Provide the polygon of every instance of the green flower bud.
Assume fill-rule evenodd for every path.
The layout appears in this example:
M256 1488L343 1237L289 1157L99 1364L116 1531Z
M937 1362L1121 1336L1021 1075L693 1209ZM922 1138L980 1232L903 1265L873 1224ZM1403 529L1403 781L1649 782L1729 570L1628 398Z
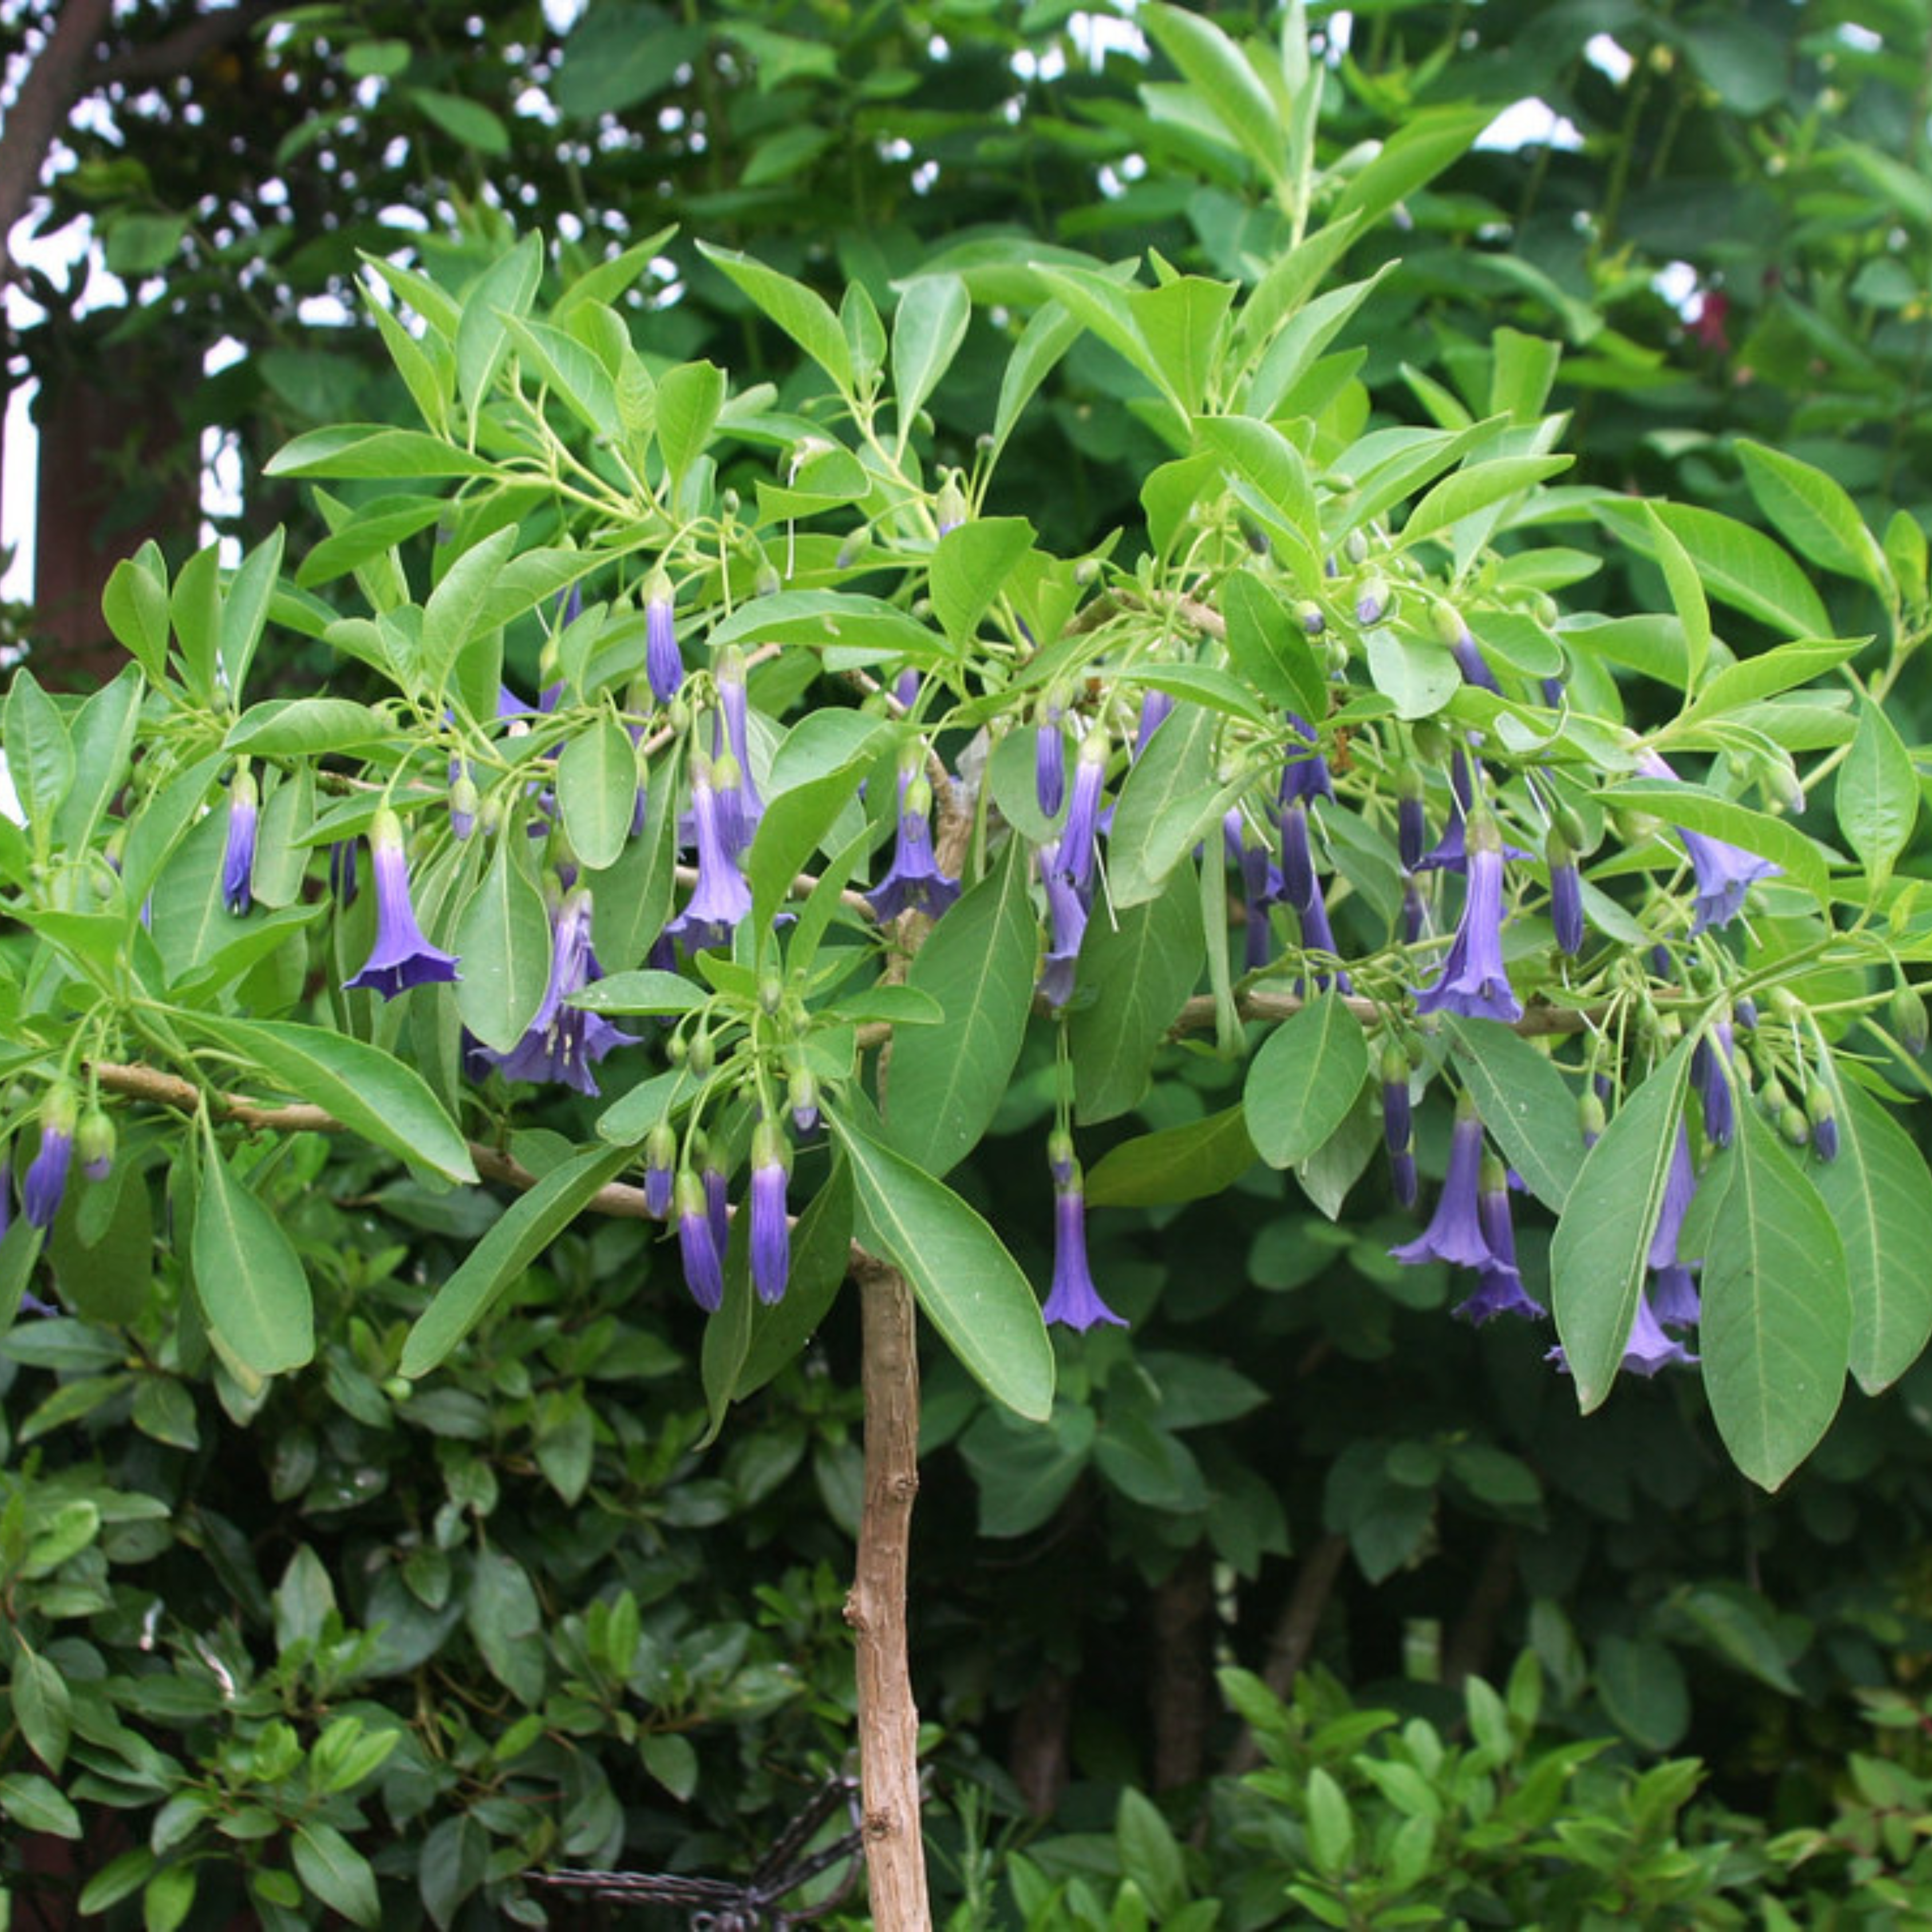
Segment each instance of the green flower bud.
M1810 1138L1810 1126L1804 1111L1793 1103L1784 1107L1779 1115L1777 1124L1780 1134L1790 1145L1797 1148L1805 1146Z
M1924 1055L1928 1042L1928 1021L1926 1003L1916 987L1902 981L1894 992L1890 1008L1891 1025L1900 1044L1916 1058Z
M84 1175L91 1180L104 1180L112 1171L116 1147L116 1132L110 1116L96 1103L82 1114L76 1134L75 1147Z

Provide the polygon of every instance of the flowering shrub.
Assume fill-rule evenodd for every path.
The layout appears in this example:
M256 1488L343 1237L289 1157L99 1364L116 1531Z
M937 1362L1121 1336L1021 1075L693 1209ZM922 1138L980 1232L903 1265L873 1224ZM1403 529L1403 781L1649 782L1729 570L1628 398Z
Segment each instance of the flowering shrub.
M862 281L837 303L751 257L706 247L709 266L806 359L783 390L658 354L629 296L656 243L572 275L530 234L471 277L374 261L365 288L416 420L340 424L297 436L273 469L316 491L331 534L288 573L276 538L225 571L212 548L171 575L152 547L116 572L105 614L134 662L80 704L15 678L3 731L28 822L0 840L10 909L37 944L8 982L20 1217L0 1245L0 1288L16 1303L38 1280L49 1228L62 1292L162 1171L184 1268L165 1284L179 1334L207 1340L239 1409L316 1351L311 1272L270 1207L261 1131L346 1130L441 1193L490 1180L514 1196L374 1366L406 1382L434 1371L576 1216L593 1210L656 1222L708 1328L702 1371L711 1418L804 1344L858 1250L902 1271L935 1333L994 1400L1035 1424L1054 1414L1053 1322L1130 1330L1157 1290L1115 1291L1088 1264L1088 1202L1166 1205L1229 1187L1256 1160L1294 1174L1331 1219L1384 1142L1399 1197L1418 1195L1412 1117L1425 1090L1454 1096L1450 1166L1424 1231L1394 1255L1461 1270L1466 1318L1540 1321L1587 1411L1620 1372L1697 1364L1725 1444L1754 1480L1780 1483L1832 1421L1847 1369L1869 1390L1902 1373L1932 1331L1932 1176L1885 1104L1913 1090L1928 926L1907 859L1919 785L1884 700L1928 627L1924 536L1907 518L1875 539L1831 478L1768 446L1742 452L1766 514L1811 564L1862 588L1879 634L1839 638L1810 578L1776 542L1724 515L1564 484L1555 346L1503 330L1423 426L1372 423L1346 333L1372 281L1338 280L1352 242L1449 154L1400 136L1366 166L1323 171L1304 128L1280 190L1292 238L1240 286L1150 264L1138 279L994 240L943 255L899 286L889 324ZM1055 366L1084 335L1167 458L1144 478L1137 522L1061 554L1010 500L1000 458ZM1043 1211L1056 1238L1045 1305L991 1222L946 1182L1006 1101L1030 1037L1052 1042ZM1228 135L1312 111L1295 49L1270 70L1189 14L1148 14L1205 122ZM1083 1166L1081 1138L1136 1111L1161 1055L1188 1050L1246 1066L1238 1102ZM969 342L1004 372L970 460L935 448L924 411ZM343 692L260 698L250 679L272 630L334 652ZM1592 608L1594 542L1654 566L1667 610ZM1557 1219L1546 1282L1519 1258L1510 1181ZM577 1096L570 1134L528 1130L531 1087Z

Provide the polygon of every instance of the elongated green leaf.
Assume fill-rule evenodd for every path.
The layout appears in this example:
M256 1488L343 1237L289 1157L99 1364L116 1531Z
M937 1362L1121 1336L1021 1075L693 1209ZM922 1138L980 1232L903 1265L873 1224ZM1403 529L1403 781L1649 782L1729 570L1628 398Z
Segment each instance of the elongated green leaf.
M674 367L658 379L656 434L675 485L710 442L726 394L725 374L707 360Z
M1004 1097L1022 1046L1031 1001L1038 948L1036 922L1028 896L1028 852L1016 838L993 868L936 922L909 969L908 984L937 1001L946 1016L944 1025L913 1028L896 1036L886 1097L886 1139L898 1154L935 1175L944 1175L978 1143Z
M254 656L263 634L280 568L285 534L279 525L267 538L250 550L230 582L221 607L218 650L231 700L238 705Z
M830 1124L852 1168L862 1242L902 1270L922 1310L961 1363L994 1398L1030 1419L1044 1422L1052 1413L1054 1359L1034 1291L992 1229L974 1210L929 1173L866 1134L842 1114L832 1114Z
M1861 1387L1871 1394L1888 1386L1918 1359L1932 1332L1932 1174L1915 1142L1878 1101L1856 1085L1840 1080L1834 1064L1827 1062L1823 1078L1835 1108L1840 1148L1836 1160L1813 1165L1810 1178L1843 1242L1851 1305L1850 1366Z
M1839 830L1866 868L1875 892L1881 887L1910 839L1919 807L1919 782L1912 758L1882 708L1868 698L1862 702L1856 734L1836 780L1835 808Z
M454 342L458 388L464 404L472 418L508 347L506 316L526 315L532 304L543 267L543 238L532 231L525 235L480 275L464 294Z
M604 434L620 418L616 390L610 374L592 350L565 329L519 318L506 316L511 340L526 371L543 381L592 433Z
M1423 186L1460 157L1494 117L1490 108L1452 106L1424 110L1408 114L1401 128L1382 147L1379 154L1352 177L1327 218L1331 221L1358 216L1365 229L1388 209Z
M1085 1175L1085 1196L1090 1207L1143 1206L1190 1201L1219 1195L1246 1172L1257 1156L1243 1108L1237 1105L1182 1126L1161 1130L1126 1142L1110 1150Z
M1724 667L1708 680L1680 718L1680 724L1725 716L1743 704L1759 701L1815 680L1857 654L1868 639L1808 639L1781 646Z
M1582 1409L1587 1414L1605 1400L1622 1360L1634 1317L1677 1133L1694 1040L1686 1039L1629 1096L1588 1155L1568 1193L1551 1250L1552 1311Z
M314 1353L312 1300L300 1258L278 1218L245 1184L230 1174L203 1114L205 1157L201 1164L201 1186L194 1216L191 1250L195 1287L211 1336L224 1356L248 1377L264 1377L303 1365Z
M1159 369L1190 418L1202 408L1217 361L1234 291L1232 285L1196 276L1182 276L1155 288L1133 290L1128 296L1129 308Z
M374 1872L366 1858L335 1828L317 1817L296 1824L290 1845L296 1872L308 1892L326 1906L361 1928L374 1928L380 1922L381 1911Z
M1416 505L1404 524L1400 540L1404 545L1449 530L1463 518L1500 503L1568 467L1573 459L1567 456L1502 457L1468 466L1437 483Z
M680 748L675 746L652 770L644 831L628 843L613 866L592 874L589 880L593 892L592 940L600 962L611 972L626 970L641 960L662 928L670 906L675 877L675 832L682 762Z
M935 546L931 567L930 584L933 610L955 646L963 650L1010 573L1032 544L1036 533L1033 524L1021 517L971 519L946 533Z
M760 933L768 932L796 878L853 799L862 769L880 753L894 728L886 721L850 712L832 711L808 715L788 736L772 766L773 790L746 856L746 872L752 890L754 927Z
M116 564L103 592L103 614L110 628L158 686L165 682L168 644L168 590L166 568L158 546L150 539L134 559L124 559Z
M1474 1098L1484 1126L1532 1192L1554 1211L1561 1214L1586 1155L1572 1091L1550 1060L1508 1027L1450 1016L1444 1022L1452 1038L1458 1072Z
M1190 414L1161 361L1144 337L1131 305L1130 294L1100 273L1092 271L1042 266L1035 272L1066 310L1149 380L1183 419Z
M500 839L488 872L464 908L456 929L456 951L461 964L456 997L464 1023L481 1042L496 1052L506 1052L515 1046L537 1012L548 986L552 959L552 933L542 894L514 855L525 841L506 832Z
M224 741L226 749L267 757L311 757L377 744L394 735L394 725L383 714L354 700L328 697L269 700L250 707L231 727Z
M25 666L16 670L4 708L4 739L7 766L26 820L41 846L51 837L57 814L75 778L75 758L68 728L61 711Z
M298 434L264 466L266 475L288 477L392 478L486 476L494 474L492 463L441 438L424 433L371 424L334 425Z
M488 609L492 584L507 562L518 538L514 526L491 532L452 563L423 608L420 662L432 690L440 692L460 651L476 637L495 626Z
M1852 1319L1844 1250L1832 1214L1757 1108L1739 1108L1737 1138L1703 1181L1724 1190L1712 1218L1701 1279L1702 1318L1699 1332L1703 1378L1718 1430L1738 1468L1767 1490L1777 1488L1822 1437L1842 1400Z
M611 974L587 986L571 997L571 1004L593 1012L627 1015L676 1013L696 1010L706 1004L708 994L682 975L654 969L639 969Z
M1318 994L1299 1012L1278 1026L1252 1058L1244 1088L1244 1108L1256 1150L1270 1166L1285 1168L1310 1156L1338 1130L1354 1105L1369 1068L1368 1046L1360 1023L1340 997L1331 991Z
M1118 908L1136 905L1155 897L1193 840L1164 851L1165 862L1157 872L1149 864L1151 836L1156 826L1186 800L1211 783L1218 728L1213 715L1201 706L1187 706L1176 711L1160 728L1122 785L1108 846L1112 856L1109 886L1112 902Z
M730 280L825 372L842 394L850 397L854 392L854 376L849 346L836 316L821 297L801 284L749 257L700 241L697 244L700 254Z
M608 715L602 715L566 743L558 761L555 787L566 832L573 850L583 866L597 871L614 864L628 842L636 800L638 774L637 752L626 730Z
M1686 688L1696 691L1708 658L1713 633L1709 609L1700 577L1685 549L1652 504L1646 503L1647 521L1654 550L1682 627L1686 656Z
M130 664L83 703L72 722L69 736L74 759L74 777L53 820L56 838L62 849L71 854L86 848L116 794L124 785L130 768L144 683L140 671Z
M994 460L1033 395L1082 332L1082 324L1057 302L1048 302L1034 314L1010 357L1002 381L992 434Z
M907 435L920 410L935 388L958 351L970 318L971 300L964 280L954 274L927 274L905 283L893 322L891 348L892 378L902 438Z
M1685 829L1712 836L1774 862L1798 884L1825 904L1829 898L1828 873L1824 858L1816 845L1798 830L1786 821L1717 797L1699 788L1669 780L1634 779L1605 789L1599 796L1604 803L1631 806Z
M1608 497L1594 506L1597 513L1646 555L1656 552L1649 518L1660 518L1694 562L1708 594L1791 638L1815 638L1828 635L1832 628L1826 608L1807 577L1783 548L1762 532L1714 511L1679 503L1638 504Z
M1751 494L1767 518L1799 553L1822 568L1864 582L1884 595L1892 577L1882 551L1844 487L1826 473L1783 451L1741 438L1735 444Z
M1225 130L1228 145L1246 152L1273 184L1286 179L1286 142L1277 106L1239 47L1214 20L1198 14L1157 0L1142 12L1147 30L1176 68L1192 84Z
M1259 696L1318 725L1328 708L1329 687L1325 670L1316 658L1302 628L1274 591L1254 574L1244 569L1233 572L1223 586L1222 601L1228 658Z
M394 1055L332 1029L292 1022L194 1017L191 1022L265 1069L287 1093L321 1107L352 1131L410 1161L418 1162L458 1182L473 1183L478 1177L466 1141L419 1075Z
M1068 1025L1070 1052L1075 1076L1077 1118L1084 1124L1114 1118L1136 1105L1146 1090L1155 1053L1202 972L1204 956L1198 883L1188 868L1178 869L1159 898L1110 916L1105 903L1097 904L1088 927L1076 967L1078 986L1092 992L1092 1001L1075 1012Z
M600 1189L631 1161L633 1150L626 1146L584 1149L550 1171L536 1186L515 1201L481 1238L417 1320L404 1344L399 1371L406 1377L419 1377L436 1367L488 1312L501 1294L570 1223Z

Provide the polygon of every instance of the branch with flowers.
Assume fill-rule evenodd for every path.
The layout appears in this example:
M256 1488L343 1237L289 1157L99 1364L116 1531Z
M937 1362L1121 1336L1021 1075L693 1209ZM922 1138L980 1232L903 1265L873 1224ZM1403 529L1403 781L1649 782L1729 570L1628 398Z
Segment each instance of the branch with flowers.
M1401 1262L1461 1270L1464 1320L1554 1320L1551 1365L1594 1410L1619 1373L1699 1368L1725 1444L1754 1480L1780 1483L1829 1424L1848 1370L1869 1390L1901 1374L1932 1334L1932 1176L1889 1108L1922 1090L1929 923L1910 860L1919 782L1882 700L1928 628L1925 537L1906 519L1875 538L1832 478L1775 450L1741 452L1768 514L1810 561L1864 587L1883 633L1842 638L1790 554L1723 516L1564 488L1553 346L1499 334L1474 392L1432 427L1369 425L1341 337L1373 278L1327 289L1372 199L1357 199L1242 289L1153 266L1150 280L1023 259L940 261L901 286L890 323L857 283L838 305L758 261L704 252L811 371L782 394L652 352L650 314L626 301L656 242L571 279L532 234L464 285L378 260L364 292L418 416L299 436L272 468L312 482L331 534L290 572L278 537L225 570L211 548L171 575L152 547L117 570L105 606L129 667L78 704L15 676L3 734L27 823L0 839L8 911L34 941L8 965L8 1142L23 1180L0 1267L10 1308L46 1270L46 1232L101 1189L181 1162L199 1321L243 1388L302 1368L314 1344L302 1262L254 1190L248 1137L344 1129L438 1187L506 1183L516 1198L425 1306L394 1367L430 1375L554 1234L586 1211L658 1221L649 1280L680 1282L707 1322L706 1390L722 1421L755 1346L800 1346L848 1271L865 1298L868 1489L854 1596L874 1892L894 1925L924 1922L903 1576L918 1414L914 1310L997 1402L1043 1422L1068 1334L1142 1316L1088 1264L1089 1201L1151 1206L1216 1193L1262 1161L1336 1216L1364 1185L1421 1207L1417 1109L1450 1110L1447 1172ZM1106 350L1169 457L1146 478L1139 523L1056 556L1002 494L1001 450L1083 334ZM948 1176L987 1133L1032 1037L1051 1040L1052 1097L1040 1186L1056 1240L1044 1297ZM1186 1050L1245 1064L1239 1100L1216 1115L1118 1141L1087 1172L1082 1138L1136 1112L1164 1055ZM939 460L924 409L973 335L1006 358L994 416L966 467ZM280 632L339 653L342 692L251 697L260 647ZM1666 609L1589 608L1590 542L1621 544L1655 568ZM1525 1196L1556 1220L1549 1280L1528 1278L1514 1232ZM1218 28L1158 8L1148 17L1184 74ZM563 1096L571 1136L519 1153L531 1108Z

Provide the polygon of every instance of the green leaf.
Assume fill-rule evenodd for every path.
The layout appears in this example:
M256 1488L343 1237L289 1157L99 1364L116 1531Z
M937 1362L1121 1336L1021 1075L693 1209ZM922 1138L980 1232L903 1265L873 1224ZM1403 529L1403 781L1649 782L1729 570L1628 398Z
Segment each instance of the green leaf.
M658 380L656 434L676 488L692 464L710 442L724 400L727 385L724 373L707 360L674 367Z
M1586 1156L1576 1103L1569 1086L1547 1057L1507 1026L1451 1016L1445 1018L1461 1080L1474 1098L1485 1128L1534 1195L1560 1215Z
M322 1904L359 1927L373 1928L380 1923L381 1911L374 1872L368 1861L335 1827L316 1817L296 1823L289 1844L295 1871L308 1891Z
M1192 821L1185 803L1212 784L1219 731L1214 716L1201 706L1187 706L1172 714L1155 733L1144 753L1131 768L1120 790L1109 844L1108 889L1112 903L1119 908L1136 905L1155 897L1194 843ZM1162 841L1158 868L1151 862L1154 830L1161 821L1178 813L1189 820L1181 839Z
M15 1772L0 1776L0 1810L26 1832L76 1840L83 1834L80 1817L72 1803L48 1779L37 1774Z
M264 474L278 477L392 479L493 476L495 470L491 461L436 436L374 424L332 425L298 435L283 447L265 466Z
M1326 218L1330 223L1358 217L1364 230L1390 208L1425 184L1460 157L1495 117L1491 107L1445 106L1412 111L1374 158L1352 177Z
M528 842L513 824L500 836L490 867L463 910L454 936L460 966L456 998L465 1025L485 1046L500 1053L513 1049L536 1015L547 991L552 960L553 936L542 895L516 856Z
M158 546L149 539L133 560L124 559L115 565L102 595L103 615L113 634L128 650L158 687L166 681L169 632L166 570Z
M74 773L53 821L56 842L62 850L72 854L86 848L116 794L127 783L145 686L139 670L128 665L112 681L89 696L74 717L69 732Z
M1630 806L1685 829L1709 836L1771 860L1780 866L1796 884L1811 893L1823 905L1828 903L1830 891L1827 865L1818 848L1796 827L1784 820L1717 797L1701 788L1676 780L1640 778L1623 782L1598 793L1601 804Z
M1032 545L1036 534L1034 526L1022 517L972 518L945 533L934 548L929 580L933 610L956 649L964 650L984 614L1000 592L1010 572Z
M919 411L950 366L964 339L971 314L971 299L963 278L951 274L920 274L904 284L894 319L890 354L901 442L908 438Z
M399 1372L410 1378L422 1376L437 1366L487 1313L503 1290L518 1278L588 1203L632 1158L632 1149L626 1146L584 1149L551 1169L536 1186L514 1202L477 1243L414 1324L404 1345Z
M1179 1912L1187 1900L1189 1888L1182 1851L1172 1828L1152 1801L1130 1786L1123 1790L1118 1809L1115 1834L1124 1876L1137 1886L1156 1914L1163 1920Z
M508 348L506 316L524 316L532 306L543 267L543 238L533 231L526 234L477 278L464 294L454 344L458 388L464 406L472 418Z
M1442 710L1462 686L1462 676L1452 653L1438 644L1398 632L1387 626L1378 626L1367 634L1368 664L1372 682L1394 704L1398 717L1410 720L1432 716Z
M1797 686L1808 684L1858 653L1869 640L1808 640L1780 646L1726 666L1710 678L1678 720L1678 725L1723 718L1742 705L1763 700Z
M700 1768L697 1751L689 1738L677 1732L649 1732L639 1740L639 1754L648 1774L681 1802L688 1802L698 1785Z
M440 695L459 653L474 638L496 626L489 609L492 584L508 561L518 536L515 526L507 526L484 537L451 563L423 607L420 656L424 678L432 694Z
M1226 319L1234 292L1232 284L1186 274L1153 289L1132 290L1126 298L1128 306L1160 376L1190 418L1202 409L1218 358Z
M1824 472L1782 451L1740 438L1736 447L1751 494L1766 517L1799 553L1822 568L1866 583L1884 596L1891 590L1891 572L1881 549L1844 487Z
M698 251L739 288L758 309L820 366L842 394L850 398L855 388L849 346L836 316L823 298L810 289L751 257L700 241Z
M1715 511L1678 503L1638 503L1606 496L1594 505L1594 512L1645 555L1658 554L1650 518L1660 518L1695 564L1706 593L1786 635L1796 638L1823 638L1832 632L1828 614L1810 582L1786 551L1764 533Z
M682 764L679 748L674 746L653 764L644 831L628 843L614 866L592 874L592 941L600 962L613 972L626 970L643 958L663 927L670 907L675 879L675 832Z
M748 599L712 628L712 648L745 640L847 651L846 664L907 656L920 664L944 662L951 655L941 638L904 611L878 598L850 591L812 590L782 591L771 596Z
M354 700L328 697L269 700L250 707L230 729L223 742L226 750L266 757L310 758L378 745L395 736L395 726L383 714Z
M262 638L279 576L284 542L284 530L279 526L248 552L230 582L221 607L218 637L219 657L232 702L238 704L254 657Z
M265 1068L286 1092L321 1107L354 1132L412 1162L419 1162L458 1183L473 1184L478 1178L466 1141L421 1076L394 1055L332 1029L297 1023L196 1017L190 1022L203 1027L226 1047Z
M1137 1137L1113 1147L1085 1174L1085 1197L1090 1207L1142 1206L1185 1202L1218 1196L1241 1176L1257 1157L1242 1106L1236 1106L1181 1126Z
M1098 1418L1092 1407L1061 1399L1055 1402L1046 1428L1022 1424L1000 1408L983 1408L959 1439L959 1450L978 1490L978 1526L981 1535L1000 1539L1027 1534L1048 1520L1090 1462Z
M264 1377L302 1366L314 1358L313 1302L301 1259L277 1216L224 1163L206 1112L202 1115L205 1154L194 1222L191 1252L195 1287L210 1334L224 1357L250 1377Z
M1461 520L1504 502L1569 466L1574 459L1568 456L1520 456L1499 458L1466 466L1436 484L1412 510L1400 536L1402 546L1451 530Z
M614 864L628 843L636 800L638 770L637 754L628 734L614 718L602 713L590 726L577 732L566 744L556 763L556 792L566 836L581 865L598 871Z
M1034 272L1066 310L1144 376L1162 394L1179 417L1184 420L1189 414L1158 357L1146 340L1131 304L1130 293L1096 271L1040 265Z
M1672 1650L1654 1640L1633 1640L1612 1635L1599 1640L1595 1654L1597 1685L1608 1714L1622 1731L1647 1750L1661 1752L1675 1748L1688 1728L1690 1716L1690 1696L1682 1669Z
M37 848L44 849L53 833L56 817L75 778L75 757L66 723L59 709L24 665L16 670L4 710L4 741L7 769L18 797L24 820L34 834Z
M1310 1156L1337 1131L1353 1108L1369 1070L1369 1052L1361 1024L1340 994L1330 991L1317 993L1303 1009L1276 1028L1251 1060L1244 1091L1248 1130L1260 1156L1276 1168L1288 1168Z
M772 792L746 858L746 874L752 890L754 930L766 934L798 874L853 800L862 768L874 759L895 728L887 720L833 709L810 713L794 728L780 746L772 769Z
M1919 782L1912 759L1882 708L1868 698L1862 700L1856 734L1837 776L1834 803L1838 828L1864 867L1875 896L1890 877L1893 866L1910 840L1919 808Z
M1259 695L1279 707L1293 711L1318 726L1328 710L1330 690L1325 672L1309 646L1304 631L1270 587L1246 568L1234 572L1222 586L1222 604L1229 658L1236 669Z
M1047 302L1034 314L1012 350L1004 374L992 432L992 457L996 459L1040 386L1082 332L1082 325L1058 302Z
M64 1680L52 1663L29 1648L16 1632L16 1656L9 1687L14 1719L29 1749L49 1770L58 1775L64 1762L71 1734L70 1696Z
M1768 1490L1776 1489L1818 1442L1838 1409L1844 1390L1852 1319L1844 1253L1832 1216L1757 1107L1739 1108L1736 1141L1708 1170L1701 1185L1722 1190L1710 1225L1700 1281L1702 1316L1699 1331L1703 1381L1720 1435L1742 1473Z
M1279 106L1235 42L1210 18L1158 0L1144 8L1141 16L1148 32L1175 68L1192 86L1222 127L1229 145L1245 152L1256 161L1272 186L1283 183L1286 178L1287 152Z
M420 86L410 86L401 91L436 127L463 146L496 160L510 152L509 134L501 118L481 102L465 96Z
M1653 552L1666 579L1666 587L1682 626L1685 653L1684 688L1694 692L1701 680L1709 652L1713 634L1708 604L1700 578L1686 550L1652 503L1645 505Z
M1840 1145L1837 1159L1810 1167L1810 1179L1844 1245L1851 1305L1849 1366L1862 1389L1872 1394L1888 1386L1917 1360L1932 1332L1932 1272L1925 1264L1932 1251L1932 1174L1916 1144L1879 1102L1858 1086L1840 1080L1834 1062L1826 1060L1823 1076L1836 1114Z
M706 1004L710 997L706 991L680 974L656 969L639 969L611 974L584 988L572 996L570 1004L590 1011L621 1015L662 1015L694 1011Z
M886 1140L898 1154L934 1175L944 1175L980 1141L1007 1090L1022 1045L1030 1008L1038 948L1036 921L1028 895L1030 855L1022 841L1015 838L988 872L934 924L909 969L908 984L937 1001L946 1016L944 1025L914 1029L896 1036L886 1095Z
M1676 1142L1694 1040L1686 1038L1624 1102L1586 1159L1567 1195L1551 1250L1552 1306L1557 1328L1584 1414L1599 1407L1610 1392L1630 1335Z
M903 1271L921 1307L954 1354L991 1396L1026 1418L1043 1422L1052 1414L1054 1358L1032 1288L993 1231L976 1211L932 1174L867 1136L842 1114L827 1114L830 1124L852 1168L862 1241Z

